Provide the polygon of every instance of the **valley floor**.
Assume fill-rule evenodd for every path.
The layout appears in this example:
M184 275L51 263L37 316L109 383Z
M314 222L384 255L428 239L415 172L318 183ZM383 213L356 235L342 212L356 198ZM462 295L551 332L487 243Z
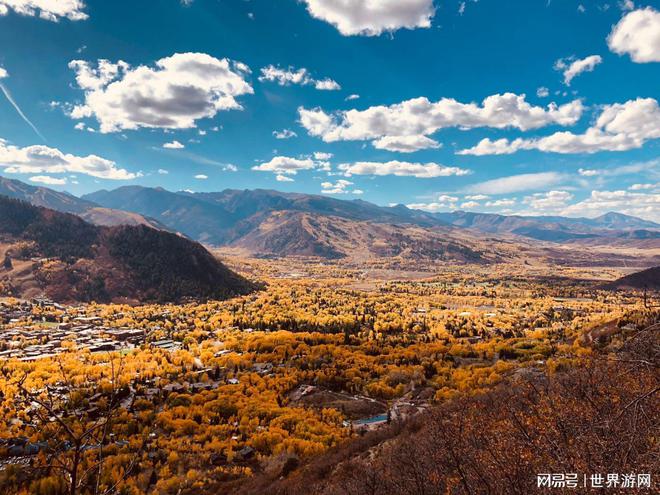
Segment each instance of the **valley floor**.
M376 445L397 434L391 429L415 424L415 417L437 417L438 406L450 408L521 378L533 384L546 375L566 371L634 337L658 320L658 294L603 291L596 287L625 273L625 268L532 265L523 263L492 265L364 265L306 259L251 259L224 253L225 263L245 276L267 282L263 290L229 300L177 305L97 305L61 306L46 300L19 301L5 298L0 307L0 493L69 493L73 482L79 495L114 490L121 493L200 494L252 489L252 493L303 493L295 480L326 453L360 444L362 437ZM273 480L292 477L292 484L266 488ZM467 415L468 421L483 421L475 415Z

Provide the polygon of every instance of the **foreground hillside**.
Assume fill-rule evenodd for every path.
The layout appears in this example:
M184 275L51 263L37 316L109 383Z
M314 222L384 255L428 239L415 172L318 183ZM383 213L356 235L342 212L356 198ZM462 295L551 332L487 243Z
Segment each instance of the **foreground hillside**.
M657 489L657 449L654 438L660 416L660 401L657 372L659 363L660 325L657 313L642 317L644 330L608 340L609 348L597 351L594 356L569 360L551 360L547 375L532 368L520 369L487 393L456 398L406 422L396 423L336 448L285 478L281 472L263 474L235 489L238 494L299 495L383 494L402 495L441 493L464 494L516 494L545 493L539 486L537 475L544 473L577 473L575 493L585 493L599 485L591 480L591 475L614 473L619 479L612 488L620 487L652 493Z
M0 279L4 294L32 296L44 294L56 301L175 301L184 298L223 298L248 292L252 287L250 283L227 268L200 245L176 235L142 226L99 227L89 224L76 216L34 206L21 201L0 196L0 254L4 261Z

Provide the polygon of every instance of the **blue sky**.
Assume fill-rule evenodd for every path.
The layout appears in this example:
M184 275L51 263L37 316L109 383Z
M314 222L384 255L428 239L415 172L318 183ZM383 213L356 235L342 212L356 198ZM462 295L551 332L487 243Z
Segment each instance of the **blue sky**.
M229 188L264 188L331 195L345 199L360 198L380 204L402 203L433 211L457 209L528 214L596 215L612 209L660 221L660 63L660 15L653 3L526 0L522 1L342 0L112 0L0 0L0 174L78 194L130 184L209 192Z

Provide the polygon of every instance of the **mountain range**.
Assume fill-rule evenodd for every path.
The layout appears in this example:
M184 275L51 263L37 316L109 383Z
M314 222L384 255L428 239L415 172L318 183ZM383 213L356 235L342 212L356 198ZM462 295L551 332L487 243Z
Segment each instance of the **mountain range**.
M117 209L105 208L100 205L77 197L65 192L61 192L45 187L32 186L17 180L0 177L0 195L22 200L30 203L36 206L40 206L62 212L74 214L92 223L105 226L128 225L144 225L159 229L167 229L153 219L147 218L138 213Z
M34 187L15 180L1 179L0 192L42 206L74 214L99 225L138 224L178 233L207 245L238 248L252 255L281 256L299 255L332 258L352 257L361 259L383 257L423 258L465 262L496 261L512 256L509 243L514 242L524 249L542 245L605 245L650 248L660 248L660 224L612 211L597 218L571 218L555 216L510 216L460 211L433 213L408 208L403 205L383 207L361 200L342 200L327 196L280 192L262 189L196 193L138 186L126 186L111 190L101 190L79 198L43 187Z
M220 299L250 292L255 286L226 267L201 245L184 237L143 225L98 226L87 222L78 216L32 205L24 201L0 195L0 294L25 297L45 295L58 302L86 301L109 302L174 302L189 298L200 299Z
M153 219L167 227L210 245L240 247L253 254L282 255L315 255L334 258L369 253L376 256L394 253L377 249L378 244L392 244L396 237L402 242L432 245L440 238L460 250L465 247L473 251L466 257L473 260L482 257L483 246L475 246L484 236L515 237L522 243L525 239L559 244L578 243L623 245L633 247L660 247L660 224L614 212L596 218L538 217L513 216L459 211L443 213L432 213L407 208L403 205L384 207L361 200L342 200L324 196L281 192L270 190L227 190L209 193L171 192L163 189L126 186L110 191L104 190L83 196L84 200L115 210L122 209ZM455 256L445 249L422 249L430 257L465 260L465 256ZM411 237L411 226L415 226L417 234ZM489 248L497 250L494 243ZM503 253L492 253L497 257Z

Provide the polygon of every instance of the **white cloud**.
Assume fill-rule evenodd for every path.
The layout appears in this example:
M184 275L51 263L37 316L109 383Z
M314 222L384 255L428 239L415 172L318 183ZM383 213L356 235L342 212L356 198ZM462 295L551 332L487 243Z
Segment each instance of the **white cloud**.
M316 80L314 84L315 88L318 90L333 91L341 89L341 86L335 81L331 79L327 78L322 80Z
M66 178L57 178L49 176L41 175L29 177L29 181L35 183L39 183L49 185L64 185L68 182Z
M493 95L485 98L481 104L471 103L462 103L450 98L444 98L434 103L424 97L416 98L388 106L376 106L361 110L342 111L330 114L319 108L311 109L299 108L299 121L310 135L320 137L327 142L359 140L381 140L385 138L401 140L401 136L428 136L443 128L457 127L461 129L468 129L480 127L490 127L499 129L516 128L524 131L553 124L564 125L572 125L582 116L583 104L578 100L559 106L553 103L546 107L534 106L527 102L524 95L508 93ZM425 143L434 147L438 144L431 139Z
M480 203L476 201L466 201L468 202L463 202L460 206L461 208L466 209L472 209L476 208L480 206Z
M623 0L618 2L618 4L619 8L623 11L630 11L635 9L635 5L633 1L631 0Z
M557 172L543 172L537 173L523 174L499 178L471 185L465 189L471 193L488 194L505 194L523 191L527 191L536 190L557 185L566 179L566 176Z
M456 202L460 199L458 197L445 194L440 194L436 200L430 203L412 203L405 206L411 209L417 209L432 212L436 212L450 210L457 210L457 206Z
M456 175L457 176L467 175L471 171L455 167L449 167L432 162L428 163L416 163L397 161L390 161L386 162L358 162L340 165L339 169L343 171L346 176L357 175L367 175L384 176L388 175L401 176L407 176L421 178L430 178Z
M135 178L139 175L117 167L115 162L93 155L83 157L64 153L58 149L40 145L35 145L22 148L9 144L0 138L0 167L5 167L5 172L29 174L34 173L52 173L56 174L69 172L80 173L103 179L128 180Z
M549 96L549 89L546 87L538 87L536 93L537 97L544 98Z
M2 67L0 65L0 79L3 79L9 77L9 75L7 71Z
M162 147L166 149L182 149L186 147L183 144L176 140L174 140L170 142L164 143Z
M558 153L594 153L600 151L623 151L642 147L648 140L660 138L660 107L654 98L641 98L620 104L606 105L594 125L586 130L584 134L576 134L568 131L558 132L546 137L526 139L518 138L511 141L507 139L491 140L487 138L483 139L474 147L458 151L459 155L488 155L511 154L521 150L537 150Z
M556 70L562 71L564 78L564 84L570 86L571 82L575 77L584 72L591 72L598 64L602 63L602 57L598 55L592 55L581 59L563 59L557 60L554 66Z
M307 4L307 9L311 16L329 23L336 27L342 35L347 36L356 35L377 36L385 32L392 32L402 28L412 29L417 28L429 28L435 11L432 0L301 0Z
M614 26L607 39L608 45L611 51L620 55L628 54L634 62L640 63L655 62L660 62L660 12L650 7L643 9L639 9L628 13Z
M219 111L243 109L235 97L254 92L244 77L250 70L244 64L226 59L218 59L204 53L179 53L157 61L154 68L143 66L133 68L121 61L115 64L100 59L95 69L87 61L75 60L68 65L75 71L78 86L85 91L85 103L74 107L71 113L73 119L95 117L100 124L100 131L105 133L142 128L160 128L173 129L194 128L198 119L214 117Z
M436 141L423 135L417 135L413 136L385 136L373 142L374 148L398 152L413 152L424 149L436 149L441 147L442 145Z
M294 179L291 178L284 175L279 174L277 175L276 176L276 180L279 182L294 182Z
M360 195L364 194L364 191L360 189L355 189L350 192L355 195Z
M561 207L565 207L568 202L573 198L573 194L566 191L552 190L547 192L534 194L523 198L523 203L528 205L535 210L543 210L547 212L554 211Z
M633 192L622 190L616 190L612 191L592 191L590 197L582 201L568 206L561 211L561 215L576 216L596 216L611 211L616 211L630 215L649 219L656 222L660 222L660 192L655 192L651 193Z
M358 94L349 94L345 99L345 101L349 101L356 100L360 98L360 95Z
M642 184L643 183L636 183L638 184L634 184L627 189L634 191L645 190L646 190L658 188L659 184L646 183Z
M345 194L349 193L348 186L353 185L353 182L344 179L340 179L333 183L331 182L323 182L321 185L323 194Z
M504 198L500 199L486 202L485 205L487 207L494 207L498 208L503 207L509 207L515 205L517 202L516 198Z
M406 205L408 209L418 210L422 210L432 212L436 212L446 210L448 209L447 206L439 203L411 203Z
M600 175L600 171L595 169L585 169L581 168L577 171L580 176L589 177L593 177L599 175Z
M314 159L322 161L326 161L331 159L334 155L332 153L326 152L314 152L313 157L314 155Z
M11 10L20 15L27 16L36 16L49 21L57 22L62 18L66 18L73 21L84 20L89 16L82 10L86 7L82 0L0 0L0 16L5 15Z
M329 78L319 79L314 79L306 68L296 69L292 68L284 69L270 65L261 69L260 81L264 81L275 82L281 86L287 86L292 84L305 86L312 85L318 90L324 90L329 91L340 90L341 86L335 81Z
M194 178L200 180L204 180L208 179L208 176L203 174L198 174L194 176Z
M297 133L289 129L284 129L281 131L273 131L273 136L277 139L282 139L280 140L289 139L295 137L297 137Z
M272 172L281 175L296 175L298 171L315 169L318 165L318 163L310 158L296 158L284 156L276 156L269 161L260 164L251 168L254 170Z
M165 175L169 174L169 171L165 169L158 169L157 173L161 175Z
M482 201L490 198L489 197L488 195L478 194L476 195L471 195L465 196L465 199L469 200L478 201Z
M651 161L633 163L626 165L618 166L609 168L595 169L586 169L582 168L578 169L578 175L585 177L615 177L629 175L635 175L644 174L647 178L656 177L660 177L660 160L656 159Z

